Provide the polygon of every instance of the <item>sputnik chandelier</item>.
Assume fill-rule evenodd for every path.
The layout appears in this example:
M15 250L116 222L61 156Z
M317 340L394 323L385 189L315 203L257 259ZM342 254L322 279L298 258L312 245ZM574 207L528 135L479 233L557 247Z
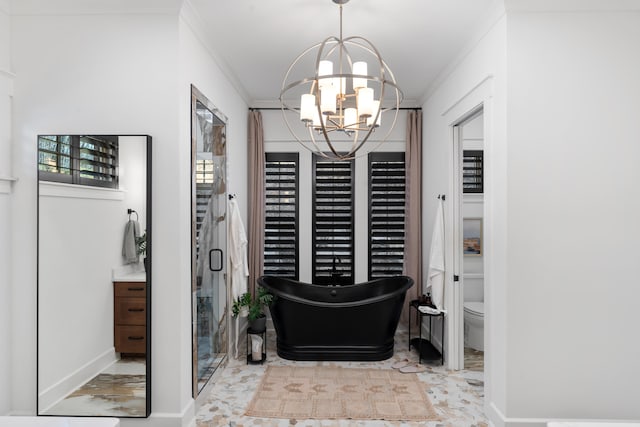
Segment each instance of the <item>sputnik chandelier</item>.
M290 66L284 78L280 94L280 101L285 123L296 140L306 148L323 157L336 160L349 160L357 157L356 153L381 125L383 113L394 113L385 115L393 118L386 134L376 139L375 149L386 140L395 125L403 95L396 83L393 74L374 45L365 38L358 36L343 38L342 23L342 8L350 0L331 0L340 6L340 37L331 36L301 53ZM297 134L306 135L308 130L308 137L302 138Z

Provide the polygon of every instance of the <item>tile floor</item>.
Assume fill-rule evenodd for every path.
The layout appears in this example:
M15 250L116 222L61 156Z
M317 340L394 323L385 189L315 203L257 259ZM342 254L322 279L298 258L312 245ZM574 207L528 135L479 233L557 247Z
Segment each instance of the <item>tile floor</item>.
M146 411L146 382L145 375L146 371L145 360L141 358L124 358L117 361L88 382L51 407L41 413L45 415L105 416L125 416L129 417L144 416Z
M268 334L267 360L265 365L246 365L246 354L244 348L240 350L238 359L230 358L226 367L214 378L215 383L204 391L207 393L197 411L196 419L197 427L233 426L238 427L261 426L265 427L276 426L338 426L342 427L351 426L376 427L391 426L412 427L416 426L435 427L487 427L488 423L483 412L483 396L484 378L480 363L482 352L469 352L468 356L474 359L473 370L449 371L438 363L424 363L428 370L418 374L435 409L440 417L439 421L425 422L358 421L354 420L307 420L254 418L245 416L244 412L265 371L266 364L307 366L328 365L389 369L394 362L407 358L417 360L416 351L408 352L408 334L405 328L400 327L396 335L395 355L386 361L376 362L302 362L290 361L279 358L275 351L275 336L272 332Z

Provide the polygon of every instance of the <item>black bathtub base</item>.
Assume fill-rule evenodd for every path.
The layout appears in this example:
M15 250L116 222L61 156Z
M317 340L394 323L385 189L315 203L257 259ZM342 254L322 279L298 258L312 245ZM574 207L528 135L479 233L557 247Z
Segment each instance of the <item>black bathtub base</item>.
M386 360L392 357L394 353L394 347L393 343L381 346L307 346L287 345L281 342L277 342L277 353L279 357L289 360L302 361L379 361Z

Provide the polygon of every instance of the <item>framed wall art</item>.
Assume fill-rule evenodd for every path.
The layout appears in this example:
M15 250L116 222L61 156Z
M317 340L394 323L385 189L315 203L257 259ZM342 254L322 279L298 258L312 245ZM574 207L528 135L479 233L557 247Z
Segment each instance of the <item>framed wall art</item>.
M482 255L482 218L463 218L463 252L465 256L478 256Z

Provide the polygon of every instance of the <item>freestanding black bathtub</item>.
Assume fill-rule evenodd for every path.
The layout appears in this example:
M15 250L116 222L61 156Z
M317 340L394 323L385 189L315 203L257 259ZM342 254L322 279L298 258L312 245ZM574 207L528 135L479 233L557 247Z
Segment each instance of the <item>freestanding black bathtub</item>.
M270 309L277 336L277 352L279 356L289 360L338 361L373 361L389 359L393 354L395 334L407 290L413 285L413 279L406 276L396 276L353 285L341 286L329 286L309 284L273 276L261 276L257 282L275 296Z

